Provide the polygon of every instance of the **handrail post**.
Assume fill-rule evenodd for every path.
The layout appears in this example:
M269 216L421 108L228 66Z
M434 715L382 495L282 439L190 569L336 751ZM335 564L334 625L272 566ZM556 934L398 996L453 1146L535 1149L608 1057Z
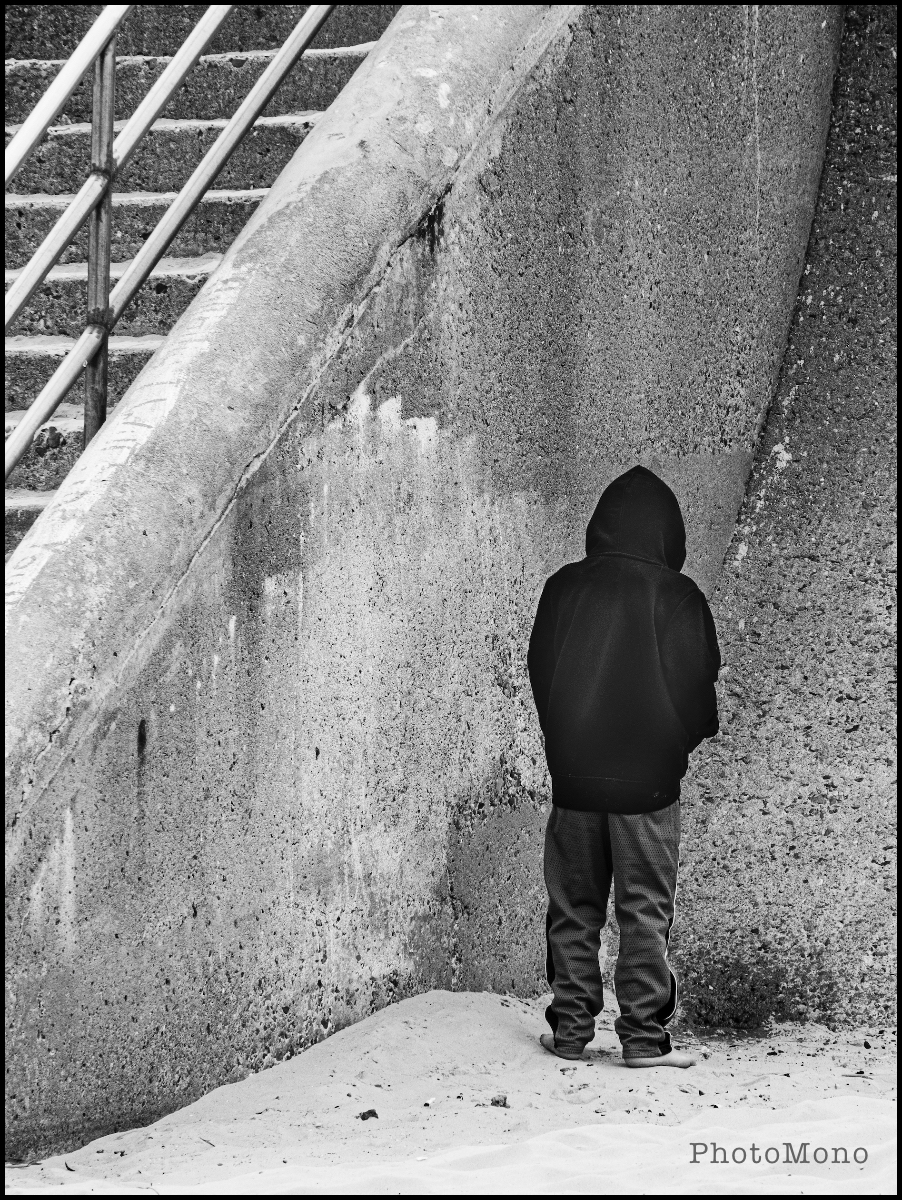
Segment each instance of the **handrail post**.
M91 152L91 171L102 174L108 181L104 195L90 215L88 255L87 308L86 326L102 326L104 333L99 349L87 365L85 375L84 419L83 445L87 445L105 421L107 408L110 271L111 245L113 146L115 95L115 46L116 38L114 33L96 61L92 113Z

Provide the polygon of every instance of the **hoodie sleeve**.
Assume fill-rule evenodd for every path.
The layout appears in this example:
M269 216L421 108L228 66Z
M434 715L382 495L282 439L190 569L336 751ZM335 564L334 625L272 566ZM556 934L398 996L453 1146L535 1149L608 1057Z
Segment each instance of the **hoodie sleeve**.
M547 709L552 681L556 664L554 644L556 625L556 608L551 578L545 583L539 602L530 639L527 660L530 681L541 729L545 732Z
M699 590L695 590L680 603L667 625L661 649L661 657L667 688L675 708L689 735L688 752L696 748L704 738L715 736L719 728L717 701L715 687L721 660L714 621L705 597Z

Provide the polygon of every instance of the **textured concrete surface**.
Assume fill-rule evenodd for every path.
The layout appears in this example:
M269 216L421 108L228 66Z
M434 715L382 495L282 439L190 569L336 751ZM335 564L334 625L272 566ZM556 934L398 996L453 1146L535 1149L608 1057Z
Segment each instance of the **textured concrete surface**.
M32 488L43 491L57 488L81 452L83 440L83 407L74 403L66 403L60 405L49 422L39 429L30 448L6 481L8 488ZM28 410L14 410L6 413L5 424L5 436L9 435ZM70 394L73 401L77 398L77 391Z
M115 176L118 191L179 191L225 127L227 120L162 119L155 123L122 171ZM218 189L269 187L309 132L316 114L260 118L235 150L214 181ZM19 194L43 193L52 194L77 192L88 173L90 160L90 125L55 125L15 177L14 184Z
M193 257L225 248L238 234L266 193L266 189L214 190L208 193L186 222L167 252L169 257ZM72 196L10 196L6 198L5 223L5 264L9 270L23 267L62 214ZM112 258L117 261L125 261L134 256L174 199L175 193L115 193L113 203ZM87 225L60 258L62 263L87 261Z
M74 339L23 336L7 338L5 349L5 411L28 408L71 347ZM114 335L110 342L108 403L111 408L121 397L151 356L162 345L162 335L136 338L125 335Z
M692 1016L701 1021L755 1023L767 1017L820 1020L833 1027L856 1020L895 1021L895 878L896 286L896 8L864 5L848 9L825 167L805 270L779 387L714 605L726 667L721 692L723 734L702 751L686 794L686 829L675 952L684 972Z
M167 118L205 119L230 117L275 55L275 51L251 51L202 56L161 115ZM294 67L264 111L264 116L327 108L360 64L366 49L309 50ZM61 61L13 61L6 64L5 112L7 124L23 121L60 69ZM116 68L115 101L116 119L128 119L172 58L135 56L118 59ZM90 73L63 108L58 123L91 121L93 78Z
M24 536L31 527L39 514L51 500L53 493L45 492L37 492L25 489L7 489L5 495L5 561L7 561Z
M10 5L5 8L5 55L7 59L59 59L69 55L93 23L102 5ZM207 5L146 4L137 6L123 24L117 36L117 54L157 56L174 54L206 10ZM237 5L211 42L210 51L227 53L239 46L244 50L272 49L281 46L308 6L280 5ZM344 46L378 39L400 5L340 5L313 42L313 48Z
M182 259L162 258L115 326L119 335L150 336L168 332L222 259L220 254L210 253L196 258ZM44 282L10 326L10 335L27 336L45 335L75 338L83 331L87 306L87 263L75 263L53 268ZM111 283L113 288L128 266L128 262L112 262L111 267ZM14 272L7 272L7 283L14 277Z
M839 18L834 8L407 7L279 179L225 259L11 559L8 570L9 1147L19 1154L151 1119L252 1068L281 1058L397 997L437 985L542 990L540 839L549 791L523 657L543 577L582 550L584 525L604 485L636 459L655 466L675 487L690 517L690 571L710 589L729 543L759 427L776 382L816 198Z

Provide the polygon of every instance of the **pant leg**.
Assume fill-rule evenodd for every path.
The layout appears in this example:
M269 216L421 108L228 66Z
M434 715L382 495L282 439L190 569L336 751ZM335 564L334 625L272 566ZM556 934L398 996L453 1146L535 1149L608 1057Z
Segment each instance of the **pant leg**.
M552 807L546 831L543 871L550 900L546 922L547 978L555 997L545 1014L558 1046L579 1050L595 1036L594 1018L603 1008L603 990L599 962L600 930L604 926L612 875L611 850L607 814L577 811Z
M677 1000L675 978L666 959L674 912L680 832L680 805L678 801L664 809L646 814L609 814L609 821L614 873L615 910L620 929L620 947L615 972L615 989L621 1013L615 1024L625 1058L669 1054L671 1045L665 1026L673 1016Z

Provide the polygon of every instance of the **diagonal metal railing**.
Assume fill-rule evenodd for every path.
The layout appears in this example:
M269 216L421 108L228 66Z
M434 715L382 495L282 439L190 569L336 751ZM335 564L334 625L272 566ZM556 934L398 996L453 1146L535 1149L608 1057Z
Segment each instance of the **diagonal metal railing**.
M5 150L5 186L9 185L12 178L41 140L50 124L61 111L65 104L134 5L110 5L105 8L50 85Z
M110 5L105 8L6 148L5 173L7 185L24 163L93 64L95 70L92 114L91 173L77 194L5 295L5 329L13 322L89 217L88 308L86 327L7 440L5 454L6 479L29 448L39 428L51 417L85 369L85 446L106 418L108 338L113 328L280 85L337 5L310 5L273 58L110 292L111 203L113 182L204 51L235 5L211 5L114 141L115 33L134 5Z

